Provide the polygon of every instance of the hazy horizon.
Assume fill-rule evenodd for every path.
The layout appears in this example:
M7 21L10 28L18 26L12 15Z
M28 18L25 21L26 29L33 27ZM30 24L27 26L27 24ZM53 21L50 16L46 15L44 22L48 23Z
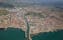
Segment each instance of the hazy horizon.
M38 5L43 6L44 5L49 6L53 6L57 7L55 6L62 7L63 9L63 0L0 0L0 2L10 4L15 6L16 5L21 6L26 5L24 6L29 5Z

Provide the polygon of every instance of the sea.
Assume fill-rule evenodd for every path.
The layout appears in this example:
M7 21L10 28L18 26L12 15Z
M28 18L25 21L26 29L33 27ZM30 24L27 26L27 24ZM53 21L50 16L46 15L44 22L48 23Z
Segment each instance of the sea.
M25 37L25 32L23 30L16 28L8 28L5 30L0 30L0 40L26 40ZM57 30L59 31L49 32L44 32L34 35L30 38L32 38L32 40L63 40L63 30Z

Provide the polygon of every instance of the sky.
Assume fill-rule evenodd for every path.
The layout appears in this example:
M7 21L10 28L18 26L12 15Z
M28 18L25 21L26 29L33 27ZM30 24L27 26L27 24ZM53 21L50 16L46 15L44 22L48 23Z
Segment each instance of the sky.
M63 0L0 0L0 2L4 2L8 4L15 5L13 6L18 5L24 5L22 4L29 5L27 4L31 5L30 4L38 5L42 5L42 4L50 6L52 5L55 6L59 6L63 7Z
M44 3L48 4L52 3L55 4L53 3L60 4L60 3L63 4L63 0L0 0L0 2L4 2L12 4L18 3L17 4L21 3L19 4L24 3L26 4L27 3L42 3L40 4Z
M36 3L47 2L55 2L59 1L60 2L61 1L62 3L63 0L0 0L0 2L12 2L10 3L14 2L12 3L17 2L19 2L17 3L22 2L31 3L35 2Z

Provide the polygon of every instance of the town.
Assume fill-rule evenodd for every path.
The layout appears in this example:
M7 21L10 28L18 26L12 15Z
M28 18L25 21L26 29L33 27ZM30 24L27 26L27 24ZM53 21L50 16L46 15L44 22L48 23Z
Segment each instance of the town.
M56 9L48 8L48 7L32 7L32 6L29 6L29 7L22 7L22 8L18 8L16 7L11 9L11 8L6 8L4 9L4 8L2 8L0 9L0 28L8 28L8 27L18 28L23 30L26 31L27 27L26 26L25 20L23 16L26 16L27 20L30 26L30 31L31 31L31 34L41 33L40 32L49 32L49 31L52 31L53 32L53 31L56 31L57 29L63 29L63 20L61 15L63 15L62 13L63 13L63 12L56 11ZM61 14L60 13L61 13ZM60 14L60 15L59 15Z

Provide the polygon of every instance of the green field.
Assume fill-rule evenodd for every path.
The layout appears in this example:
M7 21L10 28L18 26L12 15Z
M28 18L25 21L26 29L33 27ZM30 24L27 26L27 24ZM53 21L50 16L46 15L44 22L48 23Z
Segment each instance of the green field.
M0 16L9 14L9 12L8 11L4 9L0 9Z

